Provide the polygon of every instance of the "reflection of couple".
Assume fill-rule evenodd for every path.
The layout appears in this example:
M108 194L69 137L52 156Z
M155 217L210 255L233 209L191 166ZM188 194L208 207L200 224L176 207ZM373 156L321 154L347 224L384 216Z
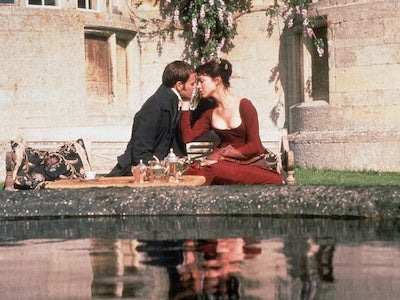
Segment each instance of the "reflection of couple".
M184 261L178 267L181 277L181 284L189 289L180 292L187 294L190 290L195 295L207 294L205 295L219 295L238 296L238 292L239 284L236 275L241 272L239 263L245 259L244 247L246 242L241 238L233 238L231 239L218 239L202 243L195 247L195 242L191 240L185 241L184 256ZM197 258L196 253L203 254Z
M162 84L154 94L145 102L139 112L135 115L131 138L123 155L118 157L118 162L108 176L120 176L131 175L131 166L139 164L140 159L145 163L156 157L161 161L168 153L171 147L178 156L186 155L185 144L195 140L212 130L217 134L221 142L216 147L205 165L191 170L191 174L201 175L206 178L206 184L282 184L282 179L281 175L267 167L267 163L263 157L264 151L259 134L258 114L251 101L245 98L234 95L229 91L232 66L227 60L212 60L194 69L188 64L182 61L176 61L167 65L162 76ZM190 103L196 83L196 74L198 79L197 85L201 98L213 100L215 106L203 112L193 125L193 113L189 112ZM182 111L182 118L180 118L179 106Z
M192 299L197 296L223 296L229 299L239 299L239 277L241 270L241 263L246 259L253 258L262 252L258 242L252 242L239 238L228 238L226 239L200 240L187 240L183 242L183 249L178 250L178 245L182 246L182 242L148 242L142 243L139 247L139 251L146 251L151 260L146 263L153 264L162 265L167 268L170 280L169 295L169 299Z

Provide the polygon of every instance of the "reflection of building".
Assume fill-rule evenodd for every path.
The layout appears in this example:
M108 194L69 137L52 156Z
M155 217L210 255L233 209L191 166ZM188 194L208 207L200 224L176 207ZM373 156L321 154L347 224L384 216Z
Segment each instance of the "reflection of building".
M91 267L93 271L93 280L91 286L91 294L93 298L100 297L111 298L115 299L120 298L133 298L146 299L151 296L149 299L162 299L167 294L168 288L165 278L166 271L162 268L146 267L142 264L145 257L142 253L137 252L136 248L139 244L137 240L125 240L91 239L91 249L90 253Z
M399 251L397 242L353 243L349 245L338 244L332 248L331 240L323 240L321 245L305 237L294 237L289 241L281 236L247 244L244 251L237 251L240 247L233 248L223 247L216 252L215 241L207 244L203 241L196 241L203 246L197 249L192 257L186 255L186 260L182 260L184 241L149 241L141 243L133 239L83 239L71 240L59 239L45 240L37 239L25 240L14 243L2 241L0 249L0 287L2 299L124 299L128 298L141 299L168 299L167 295L172 291L181 296L186 292L201 291L205 285L189 286L191 277L185 277L185 269L195 278L202 280L203 276L197 276L193 269L209 272L209 277L220 266L222 255L216 256L217 252L230 254L221 250L233 249L234 255L224 262L233 269L229 276L220 278L236 278L229 287L235 287L242 299L346 299L394 299L400 292ZM334 269L334 282L331 276L323 278L319 270L321 266L327 268L326 275ZM243 245L243 239L219 239L224 245L233 240L239 241L236 245ZM310 298L300 297L305 290ZM209 280L208 284L222 282ZM325 252L325 258L321 257L321 251ZM182 290L171 290L178 287ZM186 282L178 282L185 278Z
M288 281L287 266L285 256L282 252L283 244L281 240L277 239L271 239L267 240L262 240L260 243L261 252L259 256L256 260L248 260L243 262L242 271L243 277L247 279L244 284L247 294L252 299L280 299L280 290L286 286ZM257 284L246 284L252 282Z
M357 247L344 245L336 249L334 262L335 270L335 278L341 279L335 282L335 288L331 299L342 299L349 298L349 291L351 291L351 299L396 299L400 293L400 250L398 246L390 243L387 244L383 243L358 245Z
M90 240L49 240L33 239L24 241L10 247L0 247L0 283L1 299L7 300L18 299L91 299L91 285L93 277L93 273L89 254L90 244Z

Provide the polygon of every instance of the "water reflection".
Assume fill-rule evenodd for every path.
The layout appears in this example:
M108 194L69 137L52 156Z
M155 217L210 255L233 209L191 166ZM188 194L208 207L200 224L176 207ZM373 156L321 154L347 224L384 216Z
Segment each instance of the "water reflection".
M234 299L395 299L400 291L400 236L399 223L395 221L378 222L361 220L245 218L233 217L137 217L131 218L66 219L2 221L0 244L0 287L3 299Z
M242 238L227 238L229 239L194 240L190 239L183 241L176 242L166 241L157 242L151 241L145 241L138 247L138 251L144 252L149 259L143 263L147 264L166 267L169 279L170 285L168 294L170 299L195 299L195 296L210 295L221 297L229 297L229 299L239 299L239 289L241 270L245 260L254 258L261 253L260 242L256 241L246 240Z

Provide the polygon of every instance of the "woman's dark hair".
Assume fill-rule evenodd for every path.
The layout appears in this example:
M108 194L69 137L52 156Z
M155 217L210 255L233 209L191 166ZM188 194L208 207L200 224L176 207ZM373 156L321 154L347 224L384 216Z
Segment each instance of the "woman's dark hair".
M192 73L194 73L194 70L192 66L186 62L182 61L174 61L170 63L165 67L162 77L162 84L169 88L173 87L176 83L176 82L181 81L182 83L186 83Z
M209 76L213 78L220 76L225 87L230 87L230 83L229 80L232 73L232 66L230 62L224 59L220 59L222 60L213 60L206 63L197 67L196 70L197 75L205 75Z

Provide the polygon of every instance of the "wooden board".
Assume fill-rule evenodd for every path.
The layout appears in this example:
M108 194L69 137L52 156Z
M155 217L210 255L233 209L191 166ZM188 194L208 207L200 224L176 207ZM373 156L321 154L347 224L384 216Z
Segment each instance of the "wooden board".
M70 189L93 188L122 187L131 187L138 188L149 187L172 186L170 187L191 186L199 186L205 184L205 178L201 176L184 175L180 181L178 182L162 180L154 180L154 182L147 182L142 183L134 182L134 176L112 177L98 177L92 180L82 180L78 179L68 180L60 180L48 182L44 185L44 189Z

